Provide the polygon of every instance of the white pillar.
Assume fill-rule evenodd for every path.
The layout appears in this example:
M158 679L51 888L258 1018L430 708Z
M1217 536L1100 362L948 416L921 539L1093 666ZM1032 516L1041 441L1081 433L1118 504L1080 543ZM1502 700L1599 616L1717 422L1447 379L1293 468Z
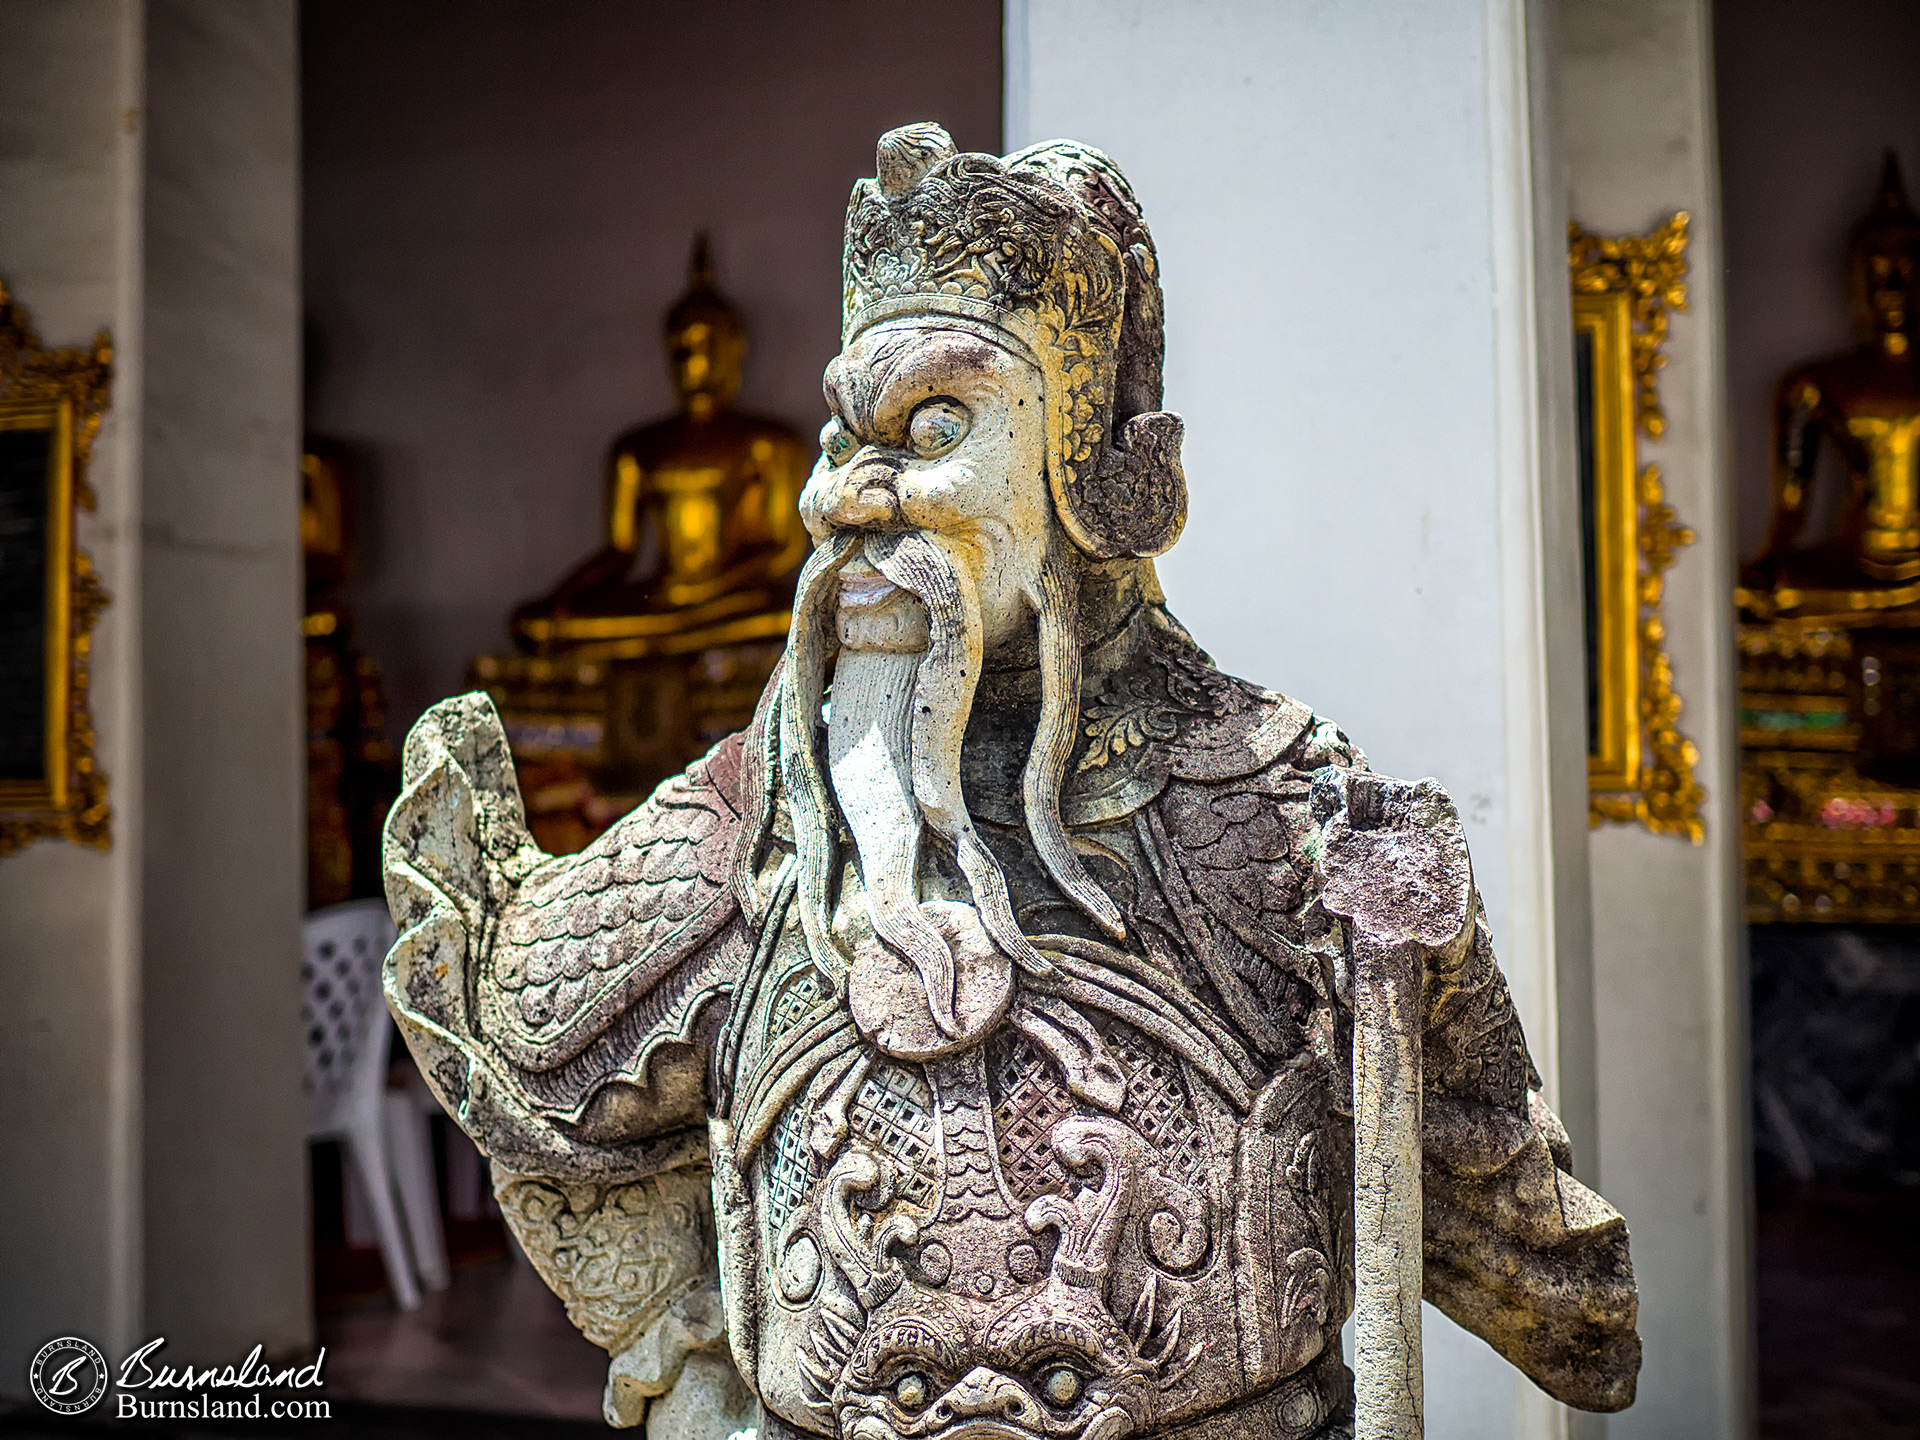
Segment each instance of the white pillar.
M297 12L289 0L15 0L0 7L0 272L50 345L84 343L105 327L115 345L112 398L90 472L100 506L79 528L112 599L97 632L92 705L115 821L107 853L44 841L0 860L0 1394L22 1393L33 1349L61 1333L92 1338L116 1361L144 1339L164 1334L174 1361L238 1362L256 1342L274 1355L310 1340L299 962L304 781L298 530L299 350Z
M1254 0L1010 0L1007 44L1007 145L1066 135L1109 151L1135 184L1160 250L1168 316L1167 407L1187 417L1191 517L1183 542L1160 564L1173 609L1226 669L1303 698L1340 722L1386 773L1438 776L1459 803L1494 929L1539 1064L1589 1155L1593 1131L1577 500L1570 454L1571 381L1562 202L1547 117L1548 15L1523 0L1441 5L1424 0L1309 6ZM1482 1343L1427 1311L1427 1433L1472 1440L1565 1434L1564 1413Z
M1735 525L1726 431L1723 276L1709 0L1562 0L1562 108L1572 217L1596 232L1644 232L1680 209L1692 214L1687 313L1673 315L1659 387L1668 425L1662 441L1642 443L1642 462L1660 464L1669 501L1697 537L1668 574L1663 609L1685 731L1701 750L1698 777L1707 791L1704 846L1615 826L1594 833L1592 859L1603 1190L1628 1218L1640 1288L1640 1330L1646 1347L1638 1403L1608 1425L1610 1437L1745 1436L1751 1429L1750 1321L1745 1038L1734 663L1731 607Z
M140 983L138 937L142 846L139 771L139 536L142 143L138 123L144 84L144 7L135 0L0 5L0 274L49 346L83 344L106 328L116 345L111 401L88 469L99 507L77 529L114 599L95 628L91 706L115 815L115 844L108 853L45 841L0 861L0 1393L23 1393L32 1351L67 1327L112 1349L136 1343L141 1307Z
M142 632L146 830L142 918L147 1326L182 1352L218 1357L301 1345L310 1330L300 924L304 900L305 713L299 532L300 348L298 17L293 0L148 0Z

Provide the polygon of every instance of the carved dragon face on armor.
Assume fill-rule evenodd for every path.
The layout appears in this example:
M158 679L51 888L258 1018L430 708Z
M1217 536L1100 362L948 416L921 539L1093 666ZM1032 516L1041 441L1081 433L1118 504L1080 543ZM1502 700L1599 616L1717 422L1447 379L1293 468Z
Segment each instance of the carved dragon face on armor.
M1113 1440L1149 1427L1158 1412L1158 1392L1166 1372L1177 1368L1141 1356L1141 1342L1110 1315L1096 1293L1051 1279L1041 1290L995 1311L912 1290L898 1312L879 1315L850 1360L835 1399L842 1440Z
M897 1219L876 1223L859 1202L885 1204L892 1196L892 1162L863 1149L849 1151L825 1185L821 1216L829 1253L864 1303L865 1325L822 1315L812 1354L801 1360L818 1394L829 1394L843 1440L1112 1440L1150 1428L1161 1412L1161 1392L1181 1384L1199 1357L1199 1343L1183 1337L1183 1317L1152 1268L1189 1268L1208 1253L1204 1204L1191 1189L1143 1174L1143 1141L1123 1122L1102 1117L1066 1121L1053 1136L1062 1156L1098 1179L1070 1196L1044 1195L1018 1214L987 1203L948 1225L907 1264L897 1252L921 1238L918 1223ZM1132 1291L1124 1322L1114 1314L1115 1261L1127 1233L1145 1220L1151 1266L1125 1266ZM908 1271L938 1273L938 1290L914 1283ZM1050 1242L1051 1260L1041 1261L1041 1245Z

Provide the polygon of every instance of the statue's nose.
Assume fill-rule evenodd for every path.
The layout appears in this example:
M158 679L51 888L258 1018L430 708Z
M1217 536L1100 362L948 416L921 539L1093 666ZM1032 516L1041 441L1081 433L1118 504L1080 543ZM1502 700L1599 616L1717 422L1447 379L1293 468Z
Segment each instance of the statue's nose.
M1031 1402L1018 1382L987 1367L981 1365L969 1372L944 1396L935 1408L935 1419L940 1420L1001 1416L1016 1420L1025 1412Z
M899 468L877 455L858 459L842 468L819 477L802 497L803 517L815 532L822 528L873 528L897 522L900 513Z

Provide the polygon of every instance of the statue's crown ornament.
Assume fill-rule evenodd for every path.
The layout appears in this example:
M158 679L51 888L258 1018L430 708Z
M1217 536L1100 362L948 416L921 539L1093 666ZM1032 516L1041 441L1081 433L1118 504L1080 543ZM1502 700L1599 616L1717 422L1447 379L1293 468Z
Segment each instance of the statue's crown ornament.
M1884 152L1882 169L1873 209L1864 224L1891 224L1907 234L1920 229L1920 216L1916 216L1907 197L1897 152L1890 148Z
M1915 214L1907 195L1897 153L1889 148L1884 154L1881 173L1873 206L1855 228L1850 239L1850 252L1856 260L1865 250L1880 248L1913 248L1920 245L1920 215Z
M1076 546L1099 559L1160 554L1177 540L1186 514L1186 488L1179 460L1180 418L1161 411L1162 301L1152 240L1125 176L1103 153L1070 141L1046 142L1003 158L957 151L946 130L921 123L890 131L878 143L875 177L855 183L847 216L844 259L843 345L874 324L901 316L937 314L992 328L1041 369L1048 402L1048 475L1058 515Z

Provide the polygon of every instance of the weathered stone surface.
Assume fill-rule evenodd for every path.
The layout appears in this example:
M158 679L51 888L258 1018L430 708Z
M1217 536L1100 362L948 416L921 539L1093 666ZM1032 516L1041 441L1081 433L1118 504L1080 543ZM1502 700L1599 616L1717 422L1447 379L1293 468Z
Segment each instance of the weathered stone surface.
M576 857L543 857L528 840L498 727L480 696L446 702L417 726L389 833L390 894L404 933L387 968L388 998L432 1085L498 1164L503 1211L584 1332L610 1351L609 1420L719 1440L753 1394L759 1434L867 1440L1270 1440L1418 1434L1420 1294L1481 1335L1555 1396L1598 1410L1630 1404L1639 1354L1624 1222L1571 1176L1566 1134L1544 1103L1492 948L1457 815L1439 785L1378 777L1340 730L1302 704L1221 673L1167 611L1148 557L1174 542L1185 513L1179 418L1160 410L1160 294L1152 242L1127 183L1103 155L1061 142L1005 158L957 154L936 126L891 132L849 206L843 348L826 373L831 419L800 507L816 546L801 574L788 653L754 721ZM1337 1337L1350 1312L1358 1321L1359 1412Z

